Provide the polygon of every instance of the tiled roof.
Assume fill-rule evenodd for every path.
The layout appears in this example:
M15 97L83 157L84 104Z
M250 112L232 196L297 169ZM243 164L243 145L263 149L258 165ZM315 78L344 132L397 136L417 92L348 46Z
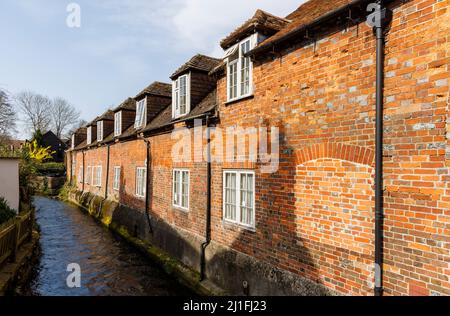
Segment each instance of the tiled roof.
M136 103L135 99L131 98L126 99L123 103L113 110L113 112L117 112L121 110L126 110L135 111L136 109Z
M228 48L241 40L257 31L274 34L284 28L290 21L286 19L278 17L261 10L257 10L254 16L239 27L224 39L222 40L220 44L223 49Z
M216 90L213 90L196 106L194 108L188 115L183 117L175 121L183 121L199 117L215 110L217 103ZM171 105L166 108L151 122L141 131L146 132L169 126L175 122L172 118L172 107Z
M350 4L356 1L352 0L336 0L332 1L326 0L310 0L303 4L297 9L288 15L286 19L293 21L289 23L277 33L266 40L260 44L257 48L262 47L269 47L275 42L279 40L298 29L309 24L331 12L340 8L345 7Z
M145 95L155 95L160 96L171 97L172 93L172 87L170 84L159 82L154 82L151 84L139 93L134 99L138 99Z
M97 118L97 121L106 120L113 121L114 119L114 112L111 110L109 110L104 113L104 114Z
M208 73L218 65L221 61L221 59L219 59L199 54L198 54L193 57L190 60L175 71L170 78L173 79L180 75L186 71L192 69L208 72Z

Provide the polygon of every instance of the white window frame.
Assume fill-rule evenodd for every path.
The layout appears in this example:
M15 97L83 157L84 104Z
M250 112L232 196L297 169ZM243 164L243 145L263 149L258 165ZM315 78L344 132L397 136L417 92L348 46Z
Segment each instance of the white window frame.
M87 129L87 143L89 146L92 142L92 126L89 126Z
M103 141L103 130L104 122L102 121L98 121L97 124L97 141L99 142Z
M241 87L242 81L242 76L243 62L244 54L242 50L242 45L249 41L249 50L252 50L257 45L258 33L255 33L236 44L236 47L229 48L229 51L237 51L238 55L237 59L232 58L234 54L225 54L228 56L225 58L227 65L227 102L231 102L234 101L251 96L254 92L253 81L253 62L249 58L249 89L248 93L242 93ZM236 96L232 96L230 92L230 85L231 75L230 68L235 65L237 66L237 91Z
M145 167L137 167L136 170L135 194L137 197L144 198L146 197L146 176L147 168ZM139 181L140 179L142 182L141 184Z
M241 226L248 229L255 230L256 224L256 211L255 198L256 194L255 190L256 186L255 187L256 179L255 172L250 170L223 170L223 202L222 200L223 207L223 218L224 222L226 222ZM252 224L243 223L241 219L241 185L240 181L243 174L253 176L253 184L252 188L253 192L252 207L253 205L252 220ZM236 174L236 196L235 207L236 209L235 220L226 217L226 174Z
M114 136L116 137L121 135L122 133L122 111L120 111L115 113L114 124Z
M113 190L118 191L120 190L120 182L121 172L121 168L120 166L116 166L115 168L114 166L114 171L113 186Z
M91 166L88 166L87 169L85 182L86 184L90 184L91 183L92 175L92 170Z
M180 209L185 211L189 211L190 207L190 170L186 169L180 169L176 168L178 169L173 169L172 186L172 203L175 208ZM187 174L187 206L183 206L182 203L182 199L183 191L182 193L184 174ZM180 180L177 187L176 188L175 175L176 173L180 173Z
M190 72L186 74L179 77L172 82L172 118L175 119L185 116L190 113L191 107L191 74ZM183 78L185 79L186 85L186 96L185 94L186 101L185 108L185 112L181 112L181 100L182 96L180 92L181 88L180 84Z
M134 124L135 129L139 129L144 127L146 125L147 107L147 97L139 101L136 101L136 109L135 126Z
M98 187L102 187L102 166L97 166L93 168L93 186Z

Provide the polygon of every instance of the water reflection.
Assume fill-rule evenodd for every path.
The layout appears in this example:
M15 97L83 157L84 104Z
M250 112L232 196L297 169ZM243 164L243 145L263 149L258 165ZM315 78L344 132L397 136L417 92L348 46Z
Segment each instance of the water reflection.
M42 254L37 272L30 285L31 291L33 295L68 296L82 295L86 296L109 295L141 296L146 295L192 295L192 293L164 273L161 269L123 241L115 237L111 232L97 224L91 217L75 207L62 202L41 197L35 197L34 202L36 209L36 218L41 228L41 237L40 241ZM70 272L65 271L70 263L78 263L81 268L81 288L70 289L65 282Z

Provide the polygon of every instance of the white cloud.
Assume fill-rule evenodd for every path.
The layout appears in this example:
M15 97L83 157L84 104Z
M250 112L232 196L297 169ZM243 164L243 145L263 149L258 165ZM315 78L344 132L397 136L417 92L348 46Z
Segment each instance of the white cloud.
M118 23L123 27L133 30L135 35L140 37L143 42L148 41L150 49L162 48L187 53L194 54L198 52L208 54L221 54L222 52L219 46L219 41L252 16L258 8L279 16L286 16L306 0L285 0L281 1L265 0L234 0L222 1L200 0L133 0L129 1L113 0L103 0L96 3L103 9L109 10L109 14L106 18L109 22ZM152 37L156 37L159 45L155 46L155 41Z

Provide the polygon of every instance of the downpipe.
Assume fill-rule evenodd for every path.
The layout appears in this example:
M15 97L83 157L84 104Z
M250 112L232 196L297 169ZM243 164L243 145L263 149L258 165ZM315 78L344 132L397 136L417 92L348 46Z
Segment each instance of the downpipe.
M144 141L144 142L146 146L146 176L145 197L145 211L149 229L150 234L154 235L153 234L153 230L151 222L151 220L149 212L149 192L150 172L150 168L151 146L150 141L146 139L143 135L139 135L138 138Z
M392 17L392 11L387 8L383 8L383 1L379 1L368 5L367 11L372 13L367 16L367 23L374 28L374 32L376 37L376 124L375 147L376 152L375 163L375 279L374 296L383 296L383 221L384 217L383 204L383 135L384 79L385 43L385 34Z
M206 277L206 249L209 245L211 241L211 137L210 133L209 124L210 119L208 114L206 118L206 127L207 149L207 206L206 210L205 231L205 242L203 242L201 246L200 269L200 281L203 281Z
M107 154L106 171L106 176L105 193L105 201L108 197L108 188L109 182L110 164L110 144L108 144L107 147Z

